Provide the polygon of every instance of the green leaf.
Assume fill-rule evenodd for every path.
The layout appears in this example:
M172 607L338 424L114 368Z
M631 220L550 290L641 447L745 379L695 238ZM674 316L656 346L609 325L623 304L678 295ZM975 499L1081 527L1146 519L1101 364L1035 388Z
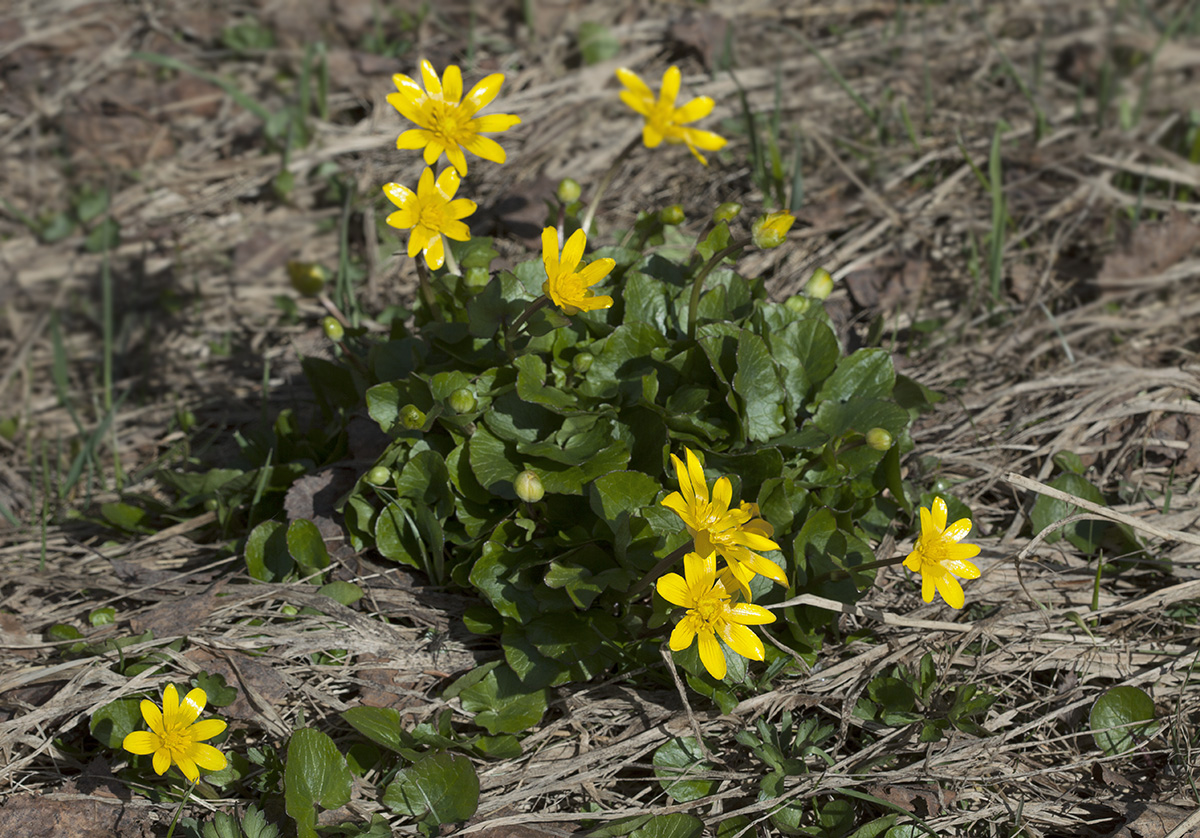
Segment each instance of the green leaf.
M698 779L697 775L711 771L713 767L703 760L703 755L694 737L673 738L655 750L652 760L656 776L664 791L677 803L686 803L708 796L716 783L710 779Z
M207 703L213 707L225 707L237 700L238 691L236 687L228 685L223 675L201 671L191 679L191 683L205 691L207 698Z
M783 392L770 351L761 337L749 331L742 331L738 338L737 349L737 371L732 380L733 389L742 400L742 412L746 436L750 441L764 442L783 433Z
M142 508L121 502L111 502L100 505L100 514L104 519L117 528L126 532L144 534L153 532L152 529L142 524L147 512Z
M88 615L88 622L94 627L113 624L115 621L116 609L110 606L93 609Z
M585 64L592 65L606 61L617 56L620 50L620 42L608 27L601 23L590 21L585 21L580 24L577 36L578 45Z
M1089 714L1089 724L1098 747L1111 757L1131 751L1150 736L1154 729L1155 706L1152 698L1141 688L1130 686L1117 686L1109 690L1094 703Z
M125 698L116 700L99 708L92 714L89 724L89 728L92 735L111 749L119 749L125 737L141 726L142 718L139 699Z
M428 813L438 824L450 824L467 820L476 813L479 796L479 780L469 759L461 755L439 752L426 755L413 765L398 772L396 780L387 786L381 801L395 813L423 819Z
M406 506L397 501L390 504L380 511L375 523L374 532L376 547L384 557L397 562L415 567L421 567L420 550L415 545L415 540L412 534L416 526Z
M700 838L704 829L704 823L694 816L683 813L675 813L664 815L654 816L647 823L630 834L630 838Z
M547 371L545 362L538 356L531 354L526 354L515 359L514 364L518 373L516 389L517 394L523 401L545 406L551 409L558 409L575 405L575 398L567 393L553 387L546 386L545 382Z
M432 450L426 450L415 453L404 466L395 480L396 493L401 497L409 498L421 504L448 507L450 499L447 489L450 477L446 462L442 455Z
M325 584L318 590L318 594L328 597L348 607L363 598L364 593L358 585L345 581L338 580Z
M522 469L511 461L506 443L483 427L478 427L468 443L468 458L471 471L476 481L492 494L515 500L515 493L512 487L513 481Z
M286 540L289 554L299 567L302 575L308 576L323 570L330 565L330 557L322 535L316 525L308 519L298 519L291 522L287 529Z
M819 402L828 399L845 401L853 397L885 399L890 396L895 382L895 372L890 353L882 348L868 348L858 350L839 362L836 369L819 390L815 400Z
M826 400L820 403L812 421L814 425L834 438L853 432L864 435L873 428L882 427L897 438L907 429L909 422L909 413L892 402L871 398L852 397L845 401Z
M519 733L528 729L540 721L547 707L547 694L545 689L529 690L509 667L500 666L490 671L477 683L463 690L460 695L464 709L477 714L474 721L493 735L500 733Z
M1109 526L1106 522L1098 520L1082 520L1058 529L1044 539L1047 544L1055 543L1065 536L1070 543L1083 552L1093 554L1098 551L1105 531ZM1039 495L1030 513L1030 521L1035 534L1039 533L1061 520L1084 511L1081 507L1046 495ZM1104 507L1107 503L1100 491L1083 477L1074 473L1065 473L1053 480L1047 485Z
M298 838L317 838L315 804L327 809L335 809L348 803L351 797L352 777L345 759L329 736L315 729L301 729L292 735L287 748L284 776L285 802L286 811L296 822Z
M358 706L347 709L340 714L343 719L360 733L373 742L410 759L416 758L409 739L403 731L399 712L392 708Z
M252 578L267 582L275 582L282 581L293 571L294 563L289 551L285 530L280 522L268 519L255 527L247 538L244 554L248 572Z
M642 508L653 503L661 487L659 481L639 471L613 471L599 477L589 486L589 501L592 511L615 531L622 521L640 514Z
M111 217L106 217L85 237L84 248L87 252L99 253L116 249L120 243L120 226L116 219Z

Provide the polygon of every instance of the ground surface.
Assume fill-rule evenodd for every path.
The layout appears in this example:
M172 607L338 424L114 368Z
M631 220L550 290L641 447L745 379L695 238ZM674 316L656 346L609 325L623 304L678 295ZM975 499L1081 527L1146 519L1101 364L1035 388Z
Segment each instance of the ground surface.
M471 170L477 233L497 236L504 260L532 252L548 195L564 175L593 185L641 127L617 100L613 69L624 64L653 79L677 62L689 88L717 99L712 125L733 140L702 174L682 148L629 156L597 214L600 231L628 226L638 211L680 202L693 220L732 198L759 207L738 86L756 113L779 112L787 158L798 148L804 200L787 246L742 261L782 300L822 265L838 280L830 305L849 345L882 340L904 372L949 397L917 427L909 477L951 490L974 509L984 577L969 588L974 620L922 601L898 570L842 622L847 634L866 625L887 642L833 647L817 672L728 716L699 712L706 734L729 735L759 714L815 706L846 730L863 723L849 714L874 672L932 651L940 666L969 665L973 682L1002 697L984 723L991 737L955 736L932 749L899 732L862 753L843 747L820 787L858 789L923 817L942 834L1164 835L1196 809L1196 660L1200 497L1200 264L1196 215L1200 41L1195 13L1184 3L1021 2L931 5L883 2L658 4L565 2L439 5L422 17L364 0L127 3L17 0L0 13L0 526L0 823L24 834L162 835L168 806L148 803L112 776L118 754L82 759L92 711L147 684L113 672L114 649L65 658L49 627L74 625L93 642L145 633L189 638L182 651L165 651L183 675L207 669L242 687L225 716L269 738L359 703L394 706L420 720L441 707L437 686L490 653L459 636L460 599L364 555L344 560L343 576L370 588L370 608L279 629L267 658L250 658L244 617L269 614L312 593L235 584L216 516L199 511L167 528L116 533L97 510L121 496L170 500L155 472L192 458L219 464L240 430L305 398L298 358L324 352L319 305L289 290L288 260L338 264L345 192L354 190L346 247L364 272L359 296L368 312L411 298L416 274L381 221L380 183L416 181L420 164L392 147L402 122L385 100L392 72L414 72L416 57L508 74L500 103L524 122L507 135L508 164ZM518 761L480 766L484 795L472 831L543 822L551 832L573 830L591 803L614 815L671 809L645 780L649 752L689 726L676 696L599 683L563 694ZM1096 579L1097 561L1066 542L1033 543L1030 514L1039 486L1060 473L1069 454L1156 560ZM1162 729L1136 758L1105 758L1086 731L1087 709L1107 687L1140 685L1154 696ZM327 94L289 134L287 111L298 108L310 44L325 44ZM620 52L589 66L575 37L585 20L606 24ZM345 666L313 668L309 654L336 647L356 652ZM900 768L860 771L882 754L924 754ZM727 763L715 775L734 789L753 767ZM113 604L118 622L92 628L88 614ZM382 810L366 796L347 807L352 816ZM120 242L106 254L101 236L117 227ZM110 280L115 305L106 319L103 288Z

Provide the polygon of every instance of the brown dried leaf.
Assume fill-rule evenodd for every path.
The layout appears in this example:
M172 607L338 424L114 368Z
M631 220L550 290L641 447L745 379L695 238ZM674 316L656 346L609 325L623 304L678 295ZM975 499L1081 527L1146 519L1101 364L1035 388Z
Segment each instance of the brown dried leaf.
M0 809L0 834L33 838L60 838L65 835L74 838L153 838L153 817L148 810L133 805L107 801L98 798L58 799L35 795L19 795L8 799Z
M1106 257L1097 279L1101 286L1122 286L1130 284L1127 280L1151 277L1161 273L1183 259L1200 240L1200 227L1183 213L1173 210L1166 220L1158 222L1145 222L1137 227L1124 247Z
M344 534L336 519L335 505L340 498L353 488L356 480L356 471L349 468L336 467L302 477L294 482L285 496L284 507L290 521L300 519L307 519L315 523L325 541L340 541Z

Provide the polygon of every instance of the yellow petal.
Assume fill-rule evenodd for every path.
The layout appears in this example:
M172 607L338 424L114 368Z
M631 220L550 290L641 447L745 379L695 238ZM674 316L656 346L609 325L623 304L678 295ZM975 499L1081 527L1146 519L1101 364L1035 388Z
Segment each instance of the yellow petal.
M189 756L182 754L175 754L175 760L181 771L189 781L194 782L198 780L199 776L199 772L195 763Z
M207 695L203 689L197 687L188 692L181 704L179 722L185 726L194 723L205 707L207 702Z
M685 448L687 463L688 474L691 482L692 494L707 503L709 502L709 494L703 469L697 456L690 448Z
M431 121L425 105L427 100L424 93L418 87L414 93L404 89L398 93L388 94L387 101L407 120L421 126L428 127Z
M463 222L455 220L445 220L440 231L442 235L457 241L468 241L471 237L469 228Z
M933 526L939 533L944 531L946 528L948 512L947 505L941 497L936 497L933 502L931 513L931 521ZM921 520L924 524L924 515Z
M396 147L401 150L406 150L423 149L430 141L432 137L427 130L420 128L413 128L405 131L397 138Z
M453 104L458 104L461 100L463 91L461 69L456 65L448 65L444 71L442 83L444 100Z
M476 134L467 138L463 142L463 147L471 153L483 159L500 164L506 163L506 151L495 141L487 137Z
M664 104L673 107L675 101L679 92L681 80L681 74L677 66L673 65L666 70L663 76L659 99L660 104Z
M422 59L420 66L421 74L425 90L431 95L439 97L442 93L442 86L432 65L428 60Z
M552 287L559 274L559 248L557 232L555 227L545 227L542 233L543 263Z
M661 505L669 509L674 512L682 518L688 514L688 507L680 492L673 492L661 501Z
M903 566L914 573L920 572L922 563L921 558L921 554L918 550L914 550L907 556L903 562Z
M508 114L492 114L476 117L473 121L473 129L477 132L488 132L493 133L505 131L522 122L519 116Z
M161 739L153 733L148 731L135 731L128 734L122 742L122 748L136 755L145 755L153 753L160 747Z
M709 632L698 634L700 658L706 669L713 678L721 680L725 677L727 670L727 664L722 650L713 633Z
M199 767L212 771L221 771L228 765L227 757L216 748L205 744L195 744L191 750L190 756Z
M586 311L600 310L610 308L613 304L613 297L606 295L593 295L585 298L579 302L581 310Z
M932 602L935 590L935 579L932 573L926 572L922 574L922 598L927 603Z
M457 172L461 175L467 174L467 165L465 156L461 148L457 145L451 144L444 149L448 160Z
M972 527L972 522L967 518L961 518L945 529L944 538L957 542L969 534Z
M429 241L431 235L429 229L421 225L416 225L412 229L407 250L407 255L412 259L425 248Z
M729 620L744 625L761 625L776 622L776 616L770 611L760 606L749 603L736 603L728 607Z
M416 192L419 202L423 202L432 196L435 185L433 170L430 168L425 168L420 176Z
M980 577L980 570L971 562L959 559L947 559L942 561L942 565L949 571L959 577L967 579L975 579Z
M171 757L169 752L164 748L160 748L154 752L152 763L155 772L159 775L164 774L169 768L171 764Z
M696 634L693 622L686 618L678 623L673 630L669 640L669 648L673 651L681 651L690 647Z
M173 684L168 684L163 690L162 711L165 726L171 726L175 720L179 710L179 702L177 690Z
M765 659L765 650L761 640L753 631L743 625L727 623L722 627L722 638L731 649L746 658L761 661Z
M462 109L465 116L471 116L479 110L491 103L498 94L505 77L502 73L494 73L484 78L473 87L462 104Z
M648 121L643 127L643 143L648 148L654 148L661 144L664 135L653 125Z
M694 146L701 149L713 151L723 148L727 143L727 139L713 132L691 128L685 128L682 133L683 139L690 146Z
M140 708L143 718L154 733L161 737L164 732L164 722L162 713L158 706L149 700L143 699L140 704Z
M437 139L432 139L425 147L423 154L423 159L427 166L432 166L446 149L442 142Z
M963 608L965 601L964 593L962 588L958 581L950 574L946 573L935 579L936 588L948 605L955 609L959 609Z
M787 577L781 568L775 563L761 556L755 554L751 554L750 559L747 563L757 574L765 577L785 586L788 584Z
M712 491L712 505L718 510L723 511L727 511L732 498L732 490L731 483L728 477L722 476L715 481Z
M456 199L448 203L445 209L445 213L448 218L456 220L466 218L475 212L477 208L477 204L473 200L464 198L465 199Z
M454 168L449 168L442 171L437 178L435 184L437 192L447 201L451 200L454 196L458 188L461 181L459 173Z
M579 271L578 275L584 287L589 287L596 284L601 281L612 271L615 266L615 259L605 257L594 261L585 266Z
M207 719L193 724L189 730L189 734L194 742L198 743L213 738L221 733L226 729L227 725L225 721L218 719Z
M568 239L563 248L560 261L560 270L564 273L570 273L574 272L582 257L586 246L586 233L581 229L575 231Z
M656 583L656 590L662 598L675 605L687 608L690 604L687 584L683 577L675 573L669 573L659 578Z
M620 82L634 95L641 99L654 99L654 94L645 82L635 73L627 68L621 67L615 71Z
M675 123L688 123L708 116L713 110L715 103L711 97L702 96L693 99L682 107L676 110L673 116Z
M643 96L630 90L623 90L618 94L621 101L638 114L644 117L648 117L654 105L654 100L647 90L647 95Z
M424 257L429 267L434 270L438 269L444 264L445 258L444 243L441 235L435 234L429 240L423 250Z

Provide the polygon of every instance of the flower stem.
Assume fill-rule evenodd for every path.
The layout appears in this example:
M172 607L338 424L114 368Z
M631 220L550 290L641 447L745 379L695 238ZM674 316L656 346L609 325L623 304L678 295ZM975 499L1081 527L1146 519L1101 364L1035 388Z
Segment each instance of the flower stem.
M694 339L698 322L698 308L705 280L711 271L728 256L743 249L750 243L750 238L746 237L735 241L716 253L703 265L694 278L688 309L688 339Z
M198 778L190 783L179 805L176 810L168 830L167 838L172 838L180 816L199 780Z
M590 235L590 228L602 198L607 189L611 184L625 159L641 139L640 134L631 139L618 154L602 178L589 204L581 223L581 227L586 235Z
M504 333L504 345L506 353L511 361L516 356L512 346L512 342L520 329L530 318L536 312L551 302L548 296L542 295L530 303L527 307L506 329Z
M637 583L629 591L627 596L631 599L650 585L651 581L655 580L668 568L694 548L694 541L688 541L660 561Z
M423 301L428 309L432 320L438 321L442 319L440 308L437 302L436 294L431 284L427 267L422 258L414 259L417 271L419 284L419 292Z
M835 569L815 577L807 582L806 587L811 587L824 582L837 580L850 577L853 573L878 569L902 563L907 556L899 556L878 560L855 566L849 569Z

